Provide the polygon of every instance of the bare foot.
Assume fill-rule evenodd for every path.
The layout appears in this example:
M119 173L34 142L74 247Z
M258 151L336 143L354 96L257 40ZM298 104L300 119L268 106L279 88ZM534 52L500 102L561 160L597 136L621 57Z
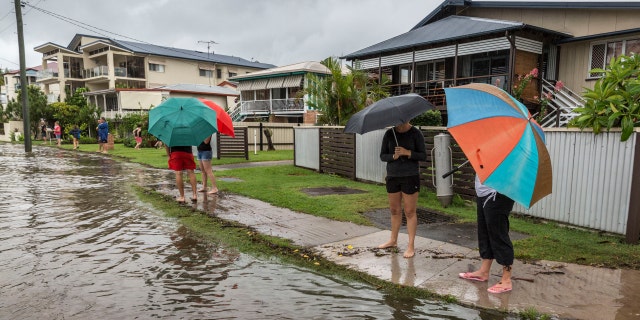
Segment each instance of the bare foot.
M178 203L184 203L185 201L184 197L177 197L176 200Z
M404 253L403 257L406 258L410 258L414 257L415 253L415 251L411 249L412 250L408 249L404 252Z
M206 192L207 190L203 188L201 189L199 189L198 192Z
M459 273L460 278L469 280L483 282L488 280L489 276L488 274L483 274L478 271L474 272L471 272Z
M217 189L219 188L213 188L212 190L207 193L210 194L217 194L219 190Z
M394 241L389 241L385 243L378 246L379 249L382 249L393 248L397 246L397 243Z

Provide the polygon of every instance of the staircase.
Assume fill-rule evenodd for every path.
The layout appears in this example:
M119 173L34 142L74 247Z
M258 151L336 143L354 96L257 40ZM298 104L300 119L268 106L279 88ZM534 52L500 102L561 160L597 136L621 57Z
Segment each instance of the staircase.
M247 116L242 114L242 110L241 103L238 103L229 114L233 122L243 122L246 117Z
M538 122L543 127L566 127L570 120L579 115L580 114L574 112L574 108L584 107L585 100L574 92L564 87L560 90L556 92L555 89L555 84L543 79L542 82L542 94L543 96L550 92L555 97L547 104L547 114Z

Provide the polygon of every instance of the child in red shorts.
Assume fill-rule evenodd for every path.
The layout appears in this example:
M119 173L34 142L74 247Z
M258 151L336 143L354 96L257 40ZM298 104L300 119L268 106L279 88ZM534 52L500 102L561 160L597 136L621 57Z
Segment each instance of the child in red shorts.
M184 185L182 171L186 169L193 194L191 200L193 202L197 202L197 183L194 169L195 171L196 166L191 146L177 146L169 147L165 146L165 149L169 158L168 163L169 169L175 171L176 177L176 185L179 191L179 196L177 199L178 202L183 203L185 202L184 191Z

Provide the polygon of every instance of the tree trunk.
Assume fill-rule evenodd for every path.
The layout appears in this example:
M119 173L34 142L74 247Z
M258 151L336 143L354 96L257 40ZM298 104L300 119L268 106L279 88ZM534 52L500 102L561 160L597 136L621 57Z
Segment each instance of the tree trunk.
M268 147L268 151L271 151L276 150L273 144L272 139L272 132L269 128L263 130L265 136L267 140Z

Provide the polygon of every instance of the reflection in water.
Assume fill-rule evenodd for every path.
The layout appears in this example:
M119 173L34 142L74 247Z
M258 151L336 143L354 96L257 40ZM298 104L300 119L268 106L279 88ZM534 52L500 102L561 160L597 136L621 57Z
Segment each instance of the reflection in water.
M119 163L97 154L69 152L35 146L33 154L25 155L20 145L0 144L0 176L4 178L0 186L0 319L147 319L151 318L198 319L332 319L336 318L403 319L486 319L477 311L456 306L381 294L371 286L316 274L311 271L237 253L215 244L193 239L187 230L141 203L127 191L130 184L161 185L172 179L171 171L144 168L137 165ZM413 259L396 260L400 283L412 286L416 275L412 267ZM207 212L214 210L219 198L210 195L206 200Z

